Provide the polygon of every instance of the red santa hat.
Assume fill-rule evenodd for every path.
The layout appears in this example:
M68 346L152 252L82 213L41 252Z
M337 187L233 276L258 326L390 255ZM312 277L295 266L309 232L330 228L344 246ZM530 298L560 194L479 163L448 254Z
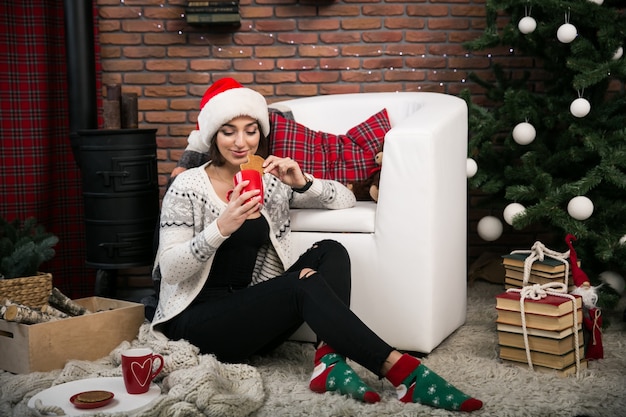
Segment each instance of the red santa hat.
M574 283L578 287L591 285L589 279L587 275L578 265L577 255L572 243L578 239L572 234L567 234L565 240L570 250L569 255L570 264L572 276Z
M576 294L581 296L584 305L589 308L595 308L598 300L598 295L595 287L591 286L587 275L578 265L578 261L576 252L574 249L572 242L578 239L572 234L567 234L565 239L566 243L570 249L569 254L572 278L576 287L572 292L572 294Z
M198 131L204 143L209 147L212 139L221 126L237 117L248 116L257 120L264 136L268 136L270 128L268 109L266 100L261 94L251 89L243 87L240 83L231 78L223 78L212 84L206 91L202 98L200 105L200 112L198 118Z

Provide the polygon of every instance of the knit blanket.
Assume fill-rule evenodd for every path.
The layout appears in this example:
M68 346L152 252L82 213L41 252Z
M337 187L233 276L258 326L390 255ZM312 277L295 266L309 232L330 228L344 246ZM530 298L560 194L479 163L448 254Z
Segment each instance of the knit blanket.
M132 415L141 417L168 416L245 416L252 413L263 405L265 397L261 376L254 367L243 364L225 364L220 362L212 355L199 354L198 348L185 341L165 341L156 339L149 331L149 324L143 324L137 338L131 342L123 342L106 357L96 361L69 361L63 369L49 372L37 372L18 376L0 370L0 416L39 416L37 411L28 407L28 400L39 392L56 385L76 380L98 377L122 377L121 352L129 348L146 347L164 356L164 368L154 381L161 389L161 395L147 406ZM126 414L107 414L102 415L120 417Z

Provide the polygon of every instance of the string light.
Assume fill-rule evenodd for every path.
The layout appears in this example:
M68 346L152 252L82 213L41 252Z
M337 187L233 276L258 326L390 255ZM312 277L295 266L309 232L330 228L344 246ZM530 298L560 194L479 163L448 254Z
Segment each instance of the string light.
M233 57L237 54L244 57L244 50L233 51L214 44L210 36L203 34L196 34L197 38L209 46L215 47L216 52L223 58ZM297 40L291 39L283 41L278 39L277 33L268 33L256 30L251 22L247 27L250 32L262 33L269 38L277 41L291 45L298 45ZM401 50L385 50L381 48L377 48L374 52L378 55L412 56L413 54L407 51ZM388 71L404 70L412 72L428 70L425 68L414 68L414 66L408 67L408 64L404 64L398 67L392 66L387 68ZM126 0L119 0L119 4L135 12L137 17L144 18L143 9L139 9L134 6L126 4ZM303 65L300 70L311 70L317 68L324 70L333 70L337 69L326 64L321 66L315 65ZM346 66L343 71L363 71L361 67ZM166 31L164 23L154 23L154 27L162 31ZM192 33L181 29L176 32L179 36L186 36ZM462 55L467 59L474 58L471 53L466 52ZM441 57L446 60L453 56L447 53L443 53ZM340 47L335 47L331 49L335 54L340 54ZM416 56L426 60L429 56L423 53ZM305 45L313 50L317 50L317 45ZM454 73L459 73L459 68L448 68ZM163 2L159 4L160 8L168 7L167 3ZM185 19L186 14L182 11L179 15L181 19ZM357 52L354 56L357 58L366 58ZM258 61L258 66L262 67L265 65L263 61ZM459 83L467 83L466 78L462 78ZM288 69L280 65L279 70L284 71ZM371 75L376 72L369 70L365 73ZM444 81L437 84L441 87L445 86ZM437 75L438 71L433 69L432 74ZM492 54L487 54L488 59L493 58ZM423 90L422 86L417 86L417 90ZM514 53L513 48L508 51Z

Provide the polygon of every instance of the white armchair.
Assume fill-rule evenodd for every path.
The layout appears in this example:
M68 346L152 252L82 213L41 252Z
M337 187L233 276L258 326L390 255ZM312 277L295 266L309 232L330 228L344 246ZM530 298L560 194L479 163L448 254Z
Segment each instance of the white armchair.
M334 211L302 209L293 211L291 227L296 252L303 251L316 241L329 238L339 241L347 248L352 260L352 293L351 308L364 322L392 346L401 350L429 353L466 320L466 211L467 105L462 99L444 94L423 92L400 92L396 93L367 93L318 96L283 101L269 106L291 111L296 121L314 130L342 134L383 108L387 109L392 128L385 137L378 203L358 202L355 208ZM315 340L309 328L304 326L291 337L297 340Z

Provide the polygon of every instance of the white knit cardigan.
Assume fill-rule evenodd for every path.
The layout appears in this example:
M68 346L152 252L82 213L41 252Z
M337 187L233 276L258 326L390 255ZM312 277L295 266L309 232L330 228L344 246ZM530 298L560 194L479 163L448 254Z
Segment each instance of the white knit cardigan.
M164 338L157 326L180 313L189 306L201 290L208 276L217 249L228 237L220 234L216 220L226 205L217 195L205 170L207 163L199 167L190 169L178 175L164 196L160 221L159 245L153 271L154 278L161 281L159 302L150 328L155 336ZM351 207L356 203L352 192L337 181L314 179L311 187L304 193L297 193L270 174L265 174L263 178L264 184L264 202L261 212L270 226L270 243L259 249L252 279L252 285L279 275L291 266L300 254L291 254L289 208L316 208L339 209Z

